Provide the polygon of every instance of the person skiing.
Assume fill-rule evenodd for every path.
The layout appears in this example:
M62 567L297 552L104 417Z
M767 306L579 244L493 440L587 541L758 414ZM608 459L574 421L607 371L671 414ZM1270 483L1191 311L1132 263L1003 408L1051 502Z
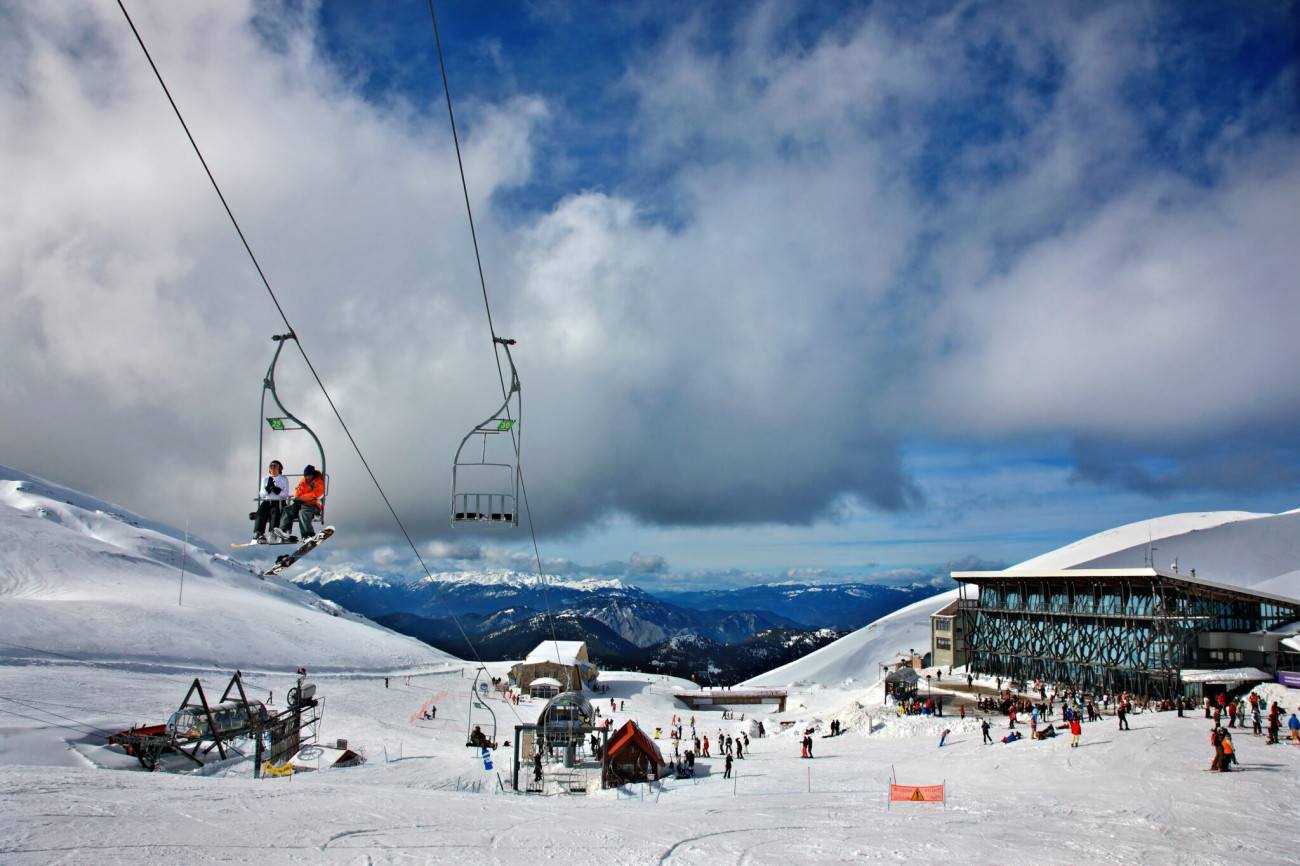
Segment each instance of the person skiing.
M1222 736L1222 747L1224 755L1222 765L1222 770L1226 772L1230 771L1233 764L1237 763L1237 761L1230 731L1224 730Z
M988 719L986 718L981 720L981 729L983 737L983 741L982 744L991 744L993 740L990 735L990 727Z
M289 494L287 479L282 475L283 467L280 461L272 460L268 467L268 474L262 478L259 490L257 507L251 516L256 523L252 542L258 544L267 544L266 533L268 529L276 527L280 519L283 505Z
M1224 736L1226 733L1221 727L1215 727L1212 732L1211 739L1211 743L1214 747L1215 753L1210 769L1213 771L1223 771L1226 767L1226 756L1224 746Z
M295 544L300 538L290 533L294 519L298 520L302 534L302 539L310 538L314 533L312 521L322 516L322 500L325 494L323 477L315 467L309 464L303 469L303 477L296 486L292 501L284 508L279 527L274 530L279 539Z

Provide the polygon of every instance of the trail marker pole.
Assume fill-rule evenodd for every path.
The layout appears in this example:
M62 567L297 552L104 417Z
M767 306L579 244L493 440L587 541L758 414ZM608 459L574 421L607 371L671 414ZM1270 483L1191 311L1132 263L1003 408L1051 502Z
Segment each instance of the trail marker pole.
M182 553L180 583L180 588L178 598L178 606L183 606L183 586L186 564L186 559L188 544L188 518L185 527L185 538Z

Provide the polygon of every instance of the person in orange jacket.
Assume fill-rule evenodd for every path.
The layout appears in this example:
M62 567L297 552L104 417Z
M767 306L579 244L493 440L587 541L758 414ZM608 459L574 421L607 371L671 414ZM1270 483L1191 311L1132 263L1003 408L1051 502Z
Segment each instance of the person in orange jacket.
M293 522L297 518L304 540L315 533L311 523L322 516L322 501L325 494L322 474L311 464L304 467L302 479L298 482L291 502L284 508L280 525L275 531L280 538L292 543L298 541L298 537L290 534Z

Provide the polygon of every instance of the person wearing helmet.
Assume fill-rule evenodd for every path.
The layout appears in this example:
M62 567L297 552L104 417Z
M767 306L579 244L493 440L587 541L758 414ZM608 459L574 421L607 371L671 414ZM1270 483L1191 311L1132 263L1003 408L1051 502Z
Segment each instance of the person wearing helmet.
M297 485L291 502L284 508L279 527L275 531L278 537L291 543L297 542L299 537L290 534L294 520L298 520L303 540L315 534L311 523L322 516L322 501L324 497L324 483L322 475L314 466L309 464L303 469L303 476Z

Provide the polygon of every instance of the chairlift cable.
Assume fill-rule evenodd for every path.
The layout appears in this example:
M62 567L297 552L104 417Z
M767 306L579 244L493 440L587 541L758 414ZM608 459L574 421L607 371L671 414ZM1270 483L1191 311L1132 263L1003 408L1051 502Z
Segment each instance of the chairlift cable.
M472 213L472 208L454 114L450 89L436 18L433 0L428 0L431 21L451 130L454 145L483 300L502 392L508 403L509 392L506 385L497 345L500 341L494 327L484 271ZM520 489L534 549L539 579L541 583L546 613L558 659L559 649L553 613L549 604L548 585L542 563L534 525L528 503L521 464L518 440L513 429L509 433L514 444Z
M276 309L289 332L297 334L268 280L191 132L122 0L116 1L167 98L193 149L209 179ZM395 509L311 361L299 336L295 342L308 368L375 487L426 575L432 578L432 573ZM435 581L431 581L479 666L485 666L481 657ZM518 713L511 704L512 711L519 720Z
M74 724L91 732L107 736L111 733L93 724L56 713L27 703L27 702L6 696L0 694L0 699L14 703L36 712L45 714ZM54 725L60 727L68 728L70 726L35 718L6 708L0 708L0 712L6 712L41 723Z

